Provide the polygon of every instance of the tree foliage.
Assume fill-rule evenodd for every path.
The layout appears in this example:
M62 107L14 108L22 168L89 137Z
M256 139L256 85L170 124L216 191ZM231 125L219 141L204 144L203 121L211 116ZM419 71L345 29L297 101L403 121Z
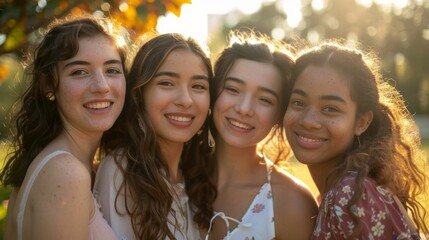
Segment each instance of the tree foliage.
M225 26L223 30L225 34L231 29L247 27L260 31L275 38L275 30L281 30L284 34L283 40L290 43L298 38L303 39L311 43L315 43L325 39L338 38L353 40L374 51L379 55L382 65L382 69L385 76L392 79L397 88L403 95L407 101L409 110L414 113L429 113L429 69L428 65L429 49L429 1L409 0L407 6L397 7L390 5L372 4L365 6L354 0L323 0L323 8L315 8L313 0L301 0L302 6L302 20L298 26L293 28L287 25L287 16L278 0L265 5L257 12L251 15L243 16L234 24Z
M135 37L156 27L158 17L170 12L178 16L180 15L182 4L191 4L191 0L129 0L125 1L121 0L49 0L0 0L0 139L5 136L8 129L6 125L10 121L9 116L10 107L14 102L25 87L25 83L21 82L22 67L17 62L21 60L22 52L26 52L31 45L39 41L39 29L46 27L50 22L56 18L60 18L68 14L83 12L93 13L99 15L111 16L121 22L123 26L133 31Z
M117 19L124 25L138 34L145 32L156 27L158 16L164 15L169 11L179 17L182 5L191 3L191 0L130 0L126 1L118 0L45 0L6 0L2 1L0 8L0 33L4 34L0 38L0 55L6 53L12 52L25 48L35 40L32 37L34 32L50 23L55 18L59 18L70 13L77 13L82 11L111 16Z

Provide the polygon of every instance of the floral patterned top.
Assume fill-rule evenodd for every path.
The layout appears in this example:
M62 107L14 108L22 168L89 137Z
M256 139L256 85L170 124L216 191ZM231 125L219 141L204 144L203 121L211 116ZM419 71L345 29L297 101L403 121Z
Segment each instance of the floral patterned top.
M206 238L207 240L210 233L213 220L218 217L224 220L227 231L227 235L222 239L231 240L271 240L275 239L274 209L271 187L271 178L272 164L266 158L267 166L267 182L263 184L244 215L241 220L235 219L226 215L222 212L215 212L213 217L211 220L209 229ZM238 223L237 227L233 229L229 229L230 222Z
M408 226L406 220L392 194L381 186L377 186L374 180L366 178L363 183L363 193L360 198L352 208L352 211L358 215L362 223L362 231L358 239L420 239L418 233L413 233ZM354 193L356 172L349 172L349 174L338 184L326 194L321 203L315 229L313 233L312 239L346 239L352 233L355 228L355 224L347 210L347 205Z

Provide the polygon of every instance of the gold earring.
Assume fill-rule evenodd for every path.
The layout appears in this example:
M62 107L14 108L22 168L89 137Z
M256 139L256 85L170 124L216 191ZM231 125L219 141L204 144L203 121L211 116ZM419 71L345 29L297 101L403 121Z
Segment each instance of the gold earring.
M208 129L208 143L209 147L213 148L214 146L215 148L215 141L211 133L210 129Z
M215 141L210 130L210 128L208 128L208 143L209 147L213 148L214 146L215 148ZM211 109L209 108L208 112L208 116L212 115L211 114Z
M51 91L50 91L46 94L46 98L50 101L54 101L55 99L55 94Z

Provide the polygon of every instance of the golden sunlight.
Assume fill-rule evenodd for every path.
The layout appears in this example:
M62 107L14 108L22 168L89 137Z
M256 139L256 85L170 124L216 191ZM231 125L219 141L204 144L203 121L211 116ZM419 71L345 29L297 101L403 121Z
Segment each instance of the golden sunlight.
M379 5L390 6L394 6L392 7L401 9L409 5L409 0L357 0L355 1L364 6L369 7L374 3Z

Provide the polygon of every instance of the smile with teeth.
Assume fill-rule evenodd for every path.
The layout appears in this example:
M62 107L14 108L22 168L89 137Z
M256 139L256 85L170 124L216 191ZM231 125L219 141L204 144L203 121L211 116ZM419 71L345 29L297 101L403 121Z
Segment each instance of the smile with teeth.
M167 118L175 121L182 122L188 122L192 120L192 118L190 117L179 116L171 115L166 115Z
M300 135L297 136L303 141L311 143L319 142L323 142L325 140L321 139L315 139L304 137Z
M242 129L246 129L247 130L252 129L252 127L246 124L230 119L227 120L234 126Z
M91 109L103 109L109 107L111 104L111 102L97 102L93 103L87 104L84 106Z

